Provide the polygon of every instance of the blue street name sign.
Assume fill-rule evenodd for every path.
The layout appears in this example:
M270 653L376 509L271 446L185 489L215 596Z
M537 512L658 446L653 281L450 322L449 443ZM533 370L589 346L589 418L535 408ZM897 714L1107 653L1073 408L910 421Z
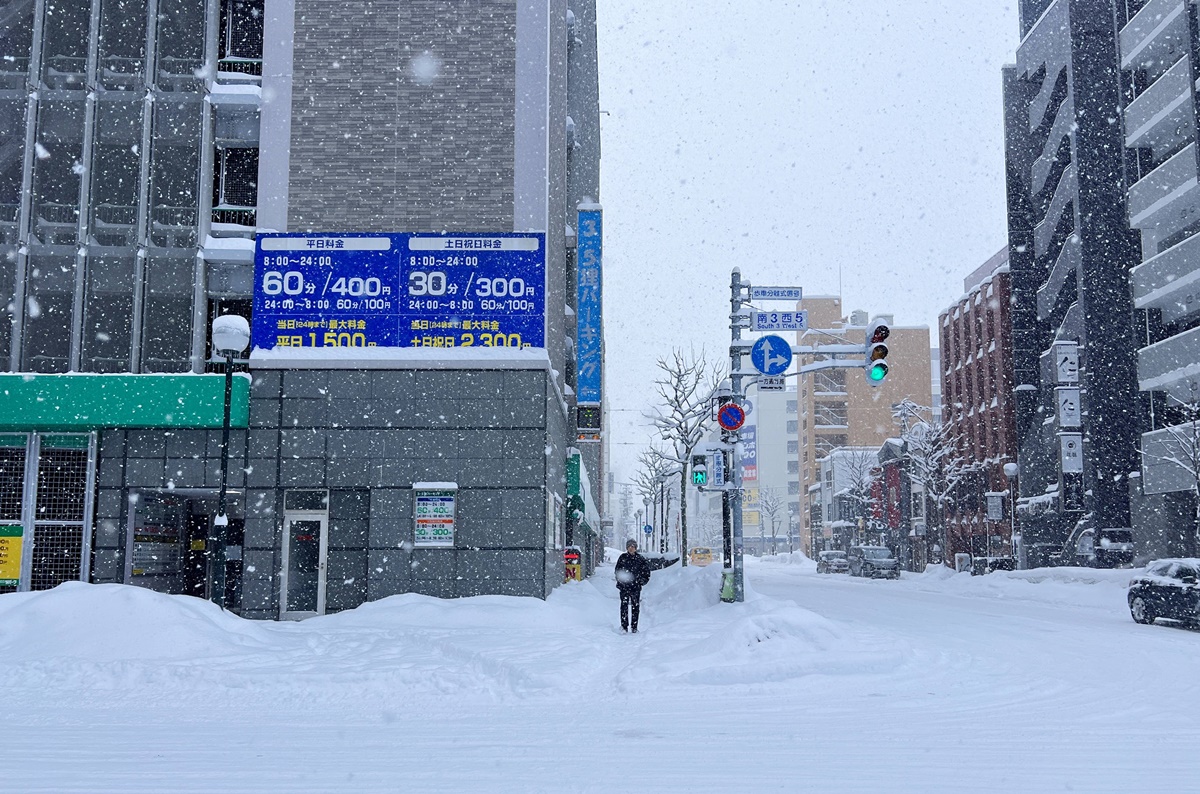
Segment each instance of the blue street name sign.
M754 332L773 331L807 331L807 311L752 311L750 330Z
M545 345L545 235L540 233L458 234L319 234L260 234L256 243L252 343L255 348L430 347L482 347L539 348Z
M792 352L790 344L780 336L769 335L761 338L755 342L750 351L751 362L757 371L768 376L774 376L784 374L792 362Z

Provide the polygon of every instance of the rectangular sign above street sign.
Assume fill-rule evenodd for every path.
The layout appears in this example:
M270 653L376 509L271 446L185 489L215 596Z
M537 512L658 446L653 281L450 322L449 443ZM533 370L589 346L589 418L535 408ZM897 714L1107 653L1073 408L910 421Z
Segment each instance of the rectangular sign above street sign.
M807 311L751 311L751 331L759 332L772 331L807 331Z
M753 287L750 288L750 300L791 300L798 301L802 299L802 288L798 287L783 287L775 286Z
M757 385L759 392L781 392L786 390L786 382L784 377L773 377L763 376L757 381Z

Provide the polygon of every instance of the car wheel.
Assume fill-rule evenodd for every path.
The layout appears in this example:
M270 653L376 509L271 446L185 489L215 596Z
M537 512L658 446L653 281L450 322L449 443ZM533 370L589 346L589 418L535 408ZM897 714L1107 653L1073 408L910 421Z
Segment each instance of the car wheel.
M1148 603L1140 596L1136 596L1130 602L1130 610L1132 618L1139 624L1150 624L1154 622L1156 616L1153 613Z

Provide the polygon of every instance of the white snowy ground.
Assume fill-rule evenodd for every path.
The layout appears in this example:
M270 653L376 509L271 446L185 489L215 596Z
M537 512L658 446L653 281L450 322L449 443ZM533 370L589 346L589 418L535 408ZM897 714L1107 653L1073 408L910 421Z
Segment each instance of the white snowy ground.
M770 791L1043 791L1200 791L1200 631L1132 623L1123 600L1129 572L1039 571L978 577L933 573L890 582L817 575L807 559L749 560L750 600L741 606L716 603L719 567L656 572L644 595L643 633L631 637L616 632L617 602L609 566L592 581L560 587L547 602L499 597L446 601L404 595L300 624L244 622L201 601L118 586L66 585L48 593L0 595L0 792L17 792Z

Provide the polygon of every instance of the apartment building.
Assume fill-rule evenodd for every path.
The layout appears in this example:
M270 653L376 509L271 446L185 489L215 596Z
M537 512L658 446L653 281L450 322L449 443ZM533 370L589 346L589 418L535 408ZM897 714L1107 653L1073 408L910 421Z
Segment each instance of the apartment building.
M1010 277L1008 252L1006 248L989 259L964 279L964 295L939 316L943 368L940 374L944 398L942 419L958 443L964 472L944 518L947 559L953 560L956 553L967 553L975 557L1016 556L1011 537L1011 504L1007 496L1003 499L1005 510L1001 519L988 518L987 495L1007 493L1012 484L1004 472L1004 464L1017 462L1014 408ZM1072 394L1062 390L1059 398L1071 400Z
M213 540L221 465L224 379L211 352L210 319L230 312L252 320L258 341L256 239L268 231L323 245L357 235L424 233L437 240L513 234L532 246L544 276L533 288L546 308L533 322L538 346L480 354L379 346L367 352L258 346L238 367L232 396L225 603L249 618L305 617L405 591L455 597L486 592L543 596L563 579L563 544L587 545L599 530L602 482L603 333L600 291L599 128L594 1L558 0L535 7L502 0L467 5L437 0L381 0L331 4L317 0L68 0L54 4L17 0L0 9L0 270L12 323L0 324L6 408L0 419L0 518L5 525L3 589L43 589L67 580L131 583L167 592L217 597ZM414 544L416 485L433 483L453 493L454 537L440 548Z
M798 394L796 387L790 385L781 391L763 391L755 384L748 389L748 402L753 407L741 434L743 449L743 481L746 491L743 503L744 548L747 553L759 555L786 552L798 548L798 536L795 530L799 520L800 502L796 485L799 474L799 450L797 434Z
M1171 461L1195 458L1185 450L1191 430L1181 429L1200 393L1200 309L1195 286L1200 275L1200 194L1197 188L1197 81L1200 77L1200 44L1195 3L1154 0L1125 0L1117 3L1118 44L1122 84L1125 160L1129 224L1141 234L1140 261L1130 274L1134 307L1145 312L1137 329L1137 376L1139 388L1151 398L1148 423L1142 436L1141 483L1134 482L1134 541L1142 557L1194 554L1193 479L1185 467Z
M821 481L820 462L834 450L843 447L866 447L876 449L898 430L892 415L892 406L907 398L922 406L931 405L931 363L929 330L926 326L904 327L892 326L888 341L890 374L881 386L870 386L863 371L858 369L825 369L799 377L798 415L799 479L796 488L801 498L801 532L808 554L833 547L834 539L826 520L820 494ZM797 345L818 347L833 344L865 344L866 325L872 318L863 311L844 316L840 297L811 295L797 305L808 312L808 330L797 335ZM838 355L815 352L797 356L799 365Z
M1122 85L1115 16L1125 0L1025 0L1018 5L1022 37L1014 65L1004 68L1007 190L1012 301L1014 389L1022 532L1032 566L1067 552L1089 531L1131 526L1129 473L1139 470L1137 446L1146 413L1138 398L1135 367L1137 337L1128 271L1140 261L1138 233L1129 228L1130 214L1138 225L1158 203L1170 200L1158 187L1126 193L1121 116ZM1148 152L1141 161L1148 169L1156 164ZM1168 160L1171 153L1161 148L1154 154ZM1076 410L1062 411L1062 404L1074 402Z

